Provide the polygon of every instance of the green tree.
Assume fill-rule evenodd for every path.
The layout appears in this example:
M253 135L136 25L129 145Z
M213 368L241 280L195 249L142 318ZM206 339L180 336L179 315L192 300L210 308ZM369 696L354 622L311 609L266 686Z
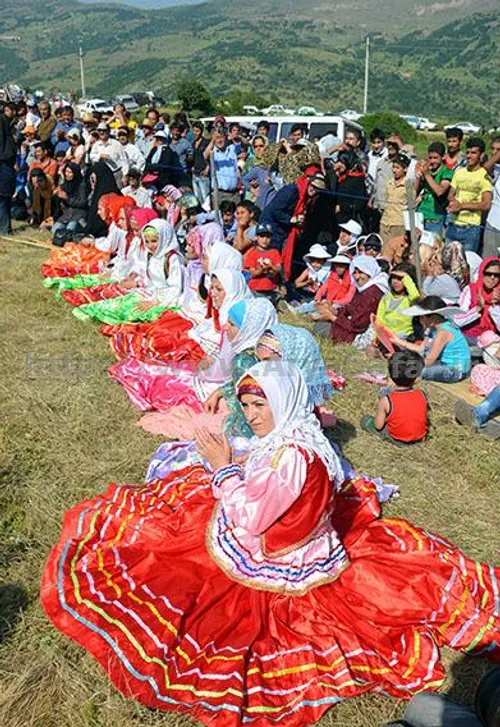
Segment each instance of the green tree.
M387 136L391 134L399 134L405 143L410 143L414 144L418 139L418 135L416 130L397 114L393 112L376 112L378 113L368 114L362 117L359 121L363 128L366 136L368 138L372 130L376 128L384 131Z
M214 108L213 100L210 93L203 84L196 80L184 79L179 84L177 88L177 93L178 97L181 102L183 110L190 112L196 110L204 114L210 114Z

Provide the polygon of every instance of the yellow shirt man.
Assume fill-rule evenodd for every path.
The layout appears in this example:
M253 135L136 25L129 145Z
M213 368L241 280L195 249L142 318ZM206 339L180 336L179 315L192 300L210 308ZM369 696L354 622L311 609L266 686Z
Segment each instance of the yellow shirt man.
M481 167L473 171L469 171L465 166L456 170L451 183L451 187L454 191L456 201L464 204L481 202L483 193L488 192L492 193L493 187L485 169ZM481 211L461 210L453 221L456 225L461 226L472 225L477 226L481 225L482 215Z

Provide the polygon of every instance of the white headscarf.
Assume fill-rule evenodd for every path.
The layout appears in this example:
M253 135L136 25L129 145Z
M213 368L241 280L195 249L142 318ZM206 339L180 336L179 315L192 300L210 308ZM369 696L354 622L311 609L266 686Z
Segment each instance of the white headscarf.
M252 299L253 295L246 282L246 280L241 271L233 269L224 268L222 269L215 269L212 273L220 283L225 292L225 298L219 310L219 321L221 326L226 324L228 319L228 313L233 304L243 299Z
M167 254L172 251L179 253L179 244L173 227L165 220L157 218L150 221L142 228L141 233L140 257L141 259L141 278L143 264L143 273L147 287L162 288L166 286L165 265L165 259ZM146 247L145 238L145 231L149 228L154 228L159 236L158 247L154 253L150 253Z
M238 318L243 317L236 337L231 343L225 333L217 359L207 370L199 375L203 380L217 383L221 385L231 381L231 365L236 354L255 347L258 341L268 326L276 324L278 320L276 311L269 300L262 298L244 298L232 304L228 312L230 318L232 309L236 306L242 306L244 311L238 311Z
M256 298L252 299L240 301L245 307L242 324L235 338L230 344L235 354L251 348L255 348L264 331L278 323L278 319L276 311L274 307L270 301L264 298ZM228 311L229 317L231 311Z
M274 431L263 437L253 437L251 452L245 467L247 476L251 473L257 461L266 455L271 457L281 446L296 446L308 452L311 462L314 454L322 460L332 481L342 477L342 468L339 460L321 429L319 421L313 412L313 408L306 383L299 369L292 362L276 361L262 361L251 367L240 379L237 385L237 390L243 378L250 376L257 382L264 392L271 408L275 423Z
M389 292L389 283L387 274L382 271L375 258L364 254L360 254L353 258L350 265L350 275L358 291L362 292L375 285L384 293ZM369 276L369 280L361 286L358 285L353 274L355 269L359 270Z
M214 270L229 269L241 270L243 266L243 258L240 252L227 243L221 242L214 242L208 251L209 271L210 275L214 274Z

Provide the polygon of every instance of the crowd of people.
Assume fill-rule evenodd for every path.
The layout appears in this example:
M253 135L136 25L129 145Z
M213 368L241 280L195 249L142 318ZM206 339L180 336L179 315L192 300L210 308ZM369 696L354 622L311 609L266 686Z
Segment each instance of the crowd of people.
M499 657L498 569L468 560L455 546L400 519L380 516L384 487L354 472L327 431L336 420L327 403L344 382L326 368L316 337L348 345L387 362L387 378L374 413L361 416L360 427L393 447L424 446L429 430L429 406L418 380L455 384L467 379L485 401L475 408L460 400L455 410L458 421L497 439L500 425L493 419L500 406L500 139L494 139L488 158L482 139L468 139L464 156L460 129L447 131L447 145L433 141L424 160L417 160L401 138L374 129L368 143L356 128L341 139L306 140L302 126L292 126L289 138L272 144L264 119L251 131L217 116L211 129L179 112L173 119L150 108L139 124L117 103L112 114L75 117L69 106L54 116L47 102L34 106L6 104L0 118L0 234L11 232L11 216L51 231L54 248L42 268L45 285L72 306L77 320L99 322L117 360L109 371L142 413L141 427L168 438L152 457L143 486L111 485L103 495L68 510L60 539L45 566L41 602L54 624L95 656L121 691L149 706L187 712L204 723L306 726L339 700L373 690L404 698L442 684L441 645ZM418 243L411 243L409 206L415 198ZM280 323L278 310L298 325Z

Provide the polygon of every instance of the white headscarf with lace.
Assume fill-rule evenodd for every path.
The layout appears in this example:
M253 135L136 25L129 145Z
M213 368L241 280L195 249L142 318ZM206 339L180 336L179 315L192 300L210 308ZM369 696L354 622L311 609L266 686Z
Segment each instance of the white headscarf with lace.
M270 457L283 446L294 446L306 451L312 460L314 455L318 456L324 464L332 480L337 483L343 479L341 463L328 440L321 429L320 422L313 412L313 408L306 383L299 369L292 362L276 361L262 361L251 367L240 379L237 385L237 391L243 379L251 377L263 391L273 413L275 427L272 432L263 437L254 437L251 441L251 453L245 465L247 476L251 473L257 461L266 455Z

